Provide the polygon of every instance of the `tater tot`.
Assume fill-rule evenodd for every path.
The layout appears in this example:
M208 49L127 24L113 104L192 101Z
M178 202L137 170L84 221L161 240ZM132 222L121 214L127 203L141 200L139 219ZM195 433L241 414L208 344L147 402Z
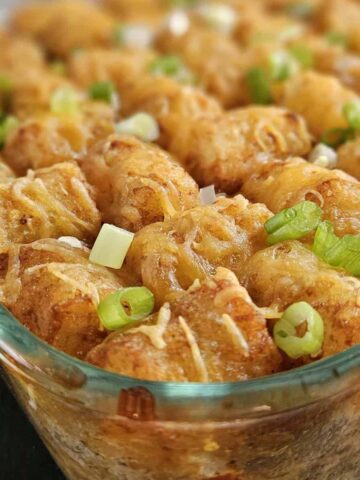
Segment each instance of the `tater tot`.
M197 75L200 83L208 92L216 97L225 108L229 108L237 106L241 103L242 97L241 85L242 73L242 56L235 42L230 38L222 33L203 28L193 27L188 30L185 34L181 35L172 34L170 29L164 29L159 35L156 42L157 47L164 53L175 54L179 55L187 66Z
M169 154L155 145L141 141L131 136L114 135L94 147L84 159L81 164L89 183L95 187L97 205L102 215L103 221L126 229L135 232L149 224L169 219L177 213L196 206L199 202L199 190L197 184Z
M80 52L70 57L68 65L68 71L71 79L82 88L86 88L94 83L102 81L112 81L120 91L129 83L136 81L143 75L147 73L152 62L156 57L155 52L149 49L137 49L126 48L114 50L106 49L93 49L86 51Z
M22 75L14 75L8 76L12 84L11 90L7 102L9 111L21 119L27 118L39 112L49 110L51 98L54 92L62 88L73 87L66 78L46 70L34 69L36 70L30 70Z
M125 268L134 274L138 280L150 289L155 295L158 305L161 305L173 295L187 288L197 279L202 279L214 272L215 266L223 266L233 270L236 274L241 269L244 261L256 251L266 245L265 233L263 225L272 215L264 205L258 204L253 205L240 195L231 199L219 198L213 205L196 207L180 214L167 221L147 226L136 234L127 256Z
M100 215L92 198L90 188L86 182L83 175L78 167L70 163L64 163L48 168L39 170L35 172L29 171L28 175L0 185L0 215L1 219L0 236L0 244L19 243L28 243L43 238L64 236L74 236L82 240L91 242L96 236L100 227Z
M348 42L350 47L360 52L360 33L359 29L360 17L360 4L355 0L322 0L322 1L317 10L317 14L315 22L318 27L325 32L336 32L344 35Z
M158 122L161 130L160 145L167 149L173 138L177 138L179 142L185 141L182 134L186 132L189 122L196 119L200 116L211 116L219 114L222 110L218 102L213 98L205 94L201 89L181 84L171 78L159 76L159 77L149 75L142 78L140 82L137 82L122 91L123 110L122 111L125 116L141 111L146 112L153 116Z
M231 111L213 118L203 117L192 123L188 123L187 127L188 135L185 141L173 142L170 146L171 150L176 154L195 179L203 186L213 184L221 191L228 193L234 193L238 191L247 177L253 173L264 163L273 158L285 158L291 155L305 155L311 150L311 138L301 117L287 110L271 107L252 106L245 108Z
M240 381L277 372L281 369L281 357L266 328L266 321L232 272L220 267L214 276L194 287L169 304L165 304L158 314L153 315L138 327L111 335L108 339L89 353L87 360L98 366L117 373L141 379L160 381L207 382ZM159 332L159 324L163 325L162 333Z
M322 208L324 218L333 222L336 231L339 235L360 233L360 182L340 170L330 170L312 164L300 159L292 159L284 163L279 162L265 166L261 174L253 176L243 187L242 192L249 200L265 203L271 211L276 212L294 205L306 199L317 202Z
M43 69L45 66L45 62L44 55L39 46L38 46L29 39L6 33L8 34L0 35L0 71L4 72L8 71L19 74L27 71L28 70Z
M73 115L57 115L49 113L42 113L33 116L24 121L8 136L3 153L4 158L19 175L24 175L29 168L37 169L68 161L76 161L86 153L87 149L97 142L105 138L115 130L115 117L113 109L108 105L102 102L88 102L81 106L79 114Z
M104 11L92 3L84 0L58 0L53 2L34 4L19 8L15 13L12 20L12 26L15 31L31 36L41 43L48 52L59 57L66 57L75 49L106 45L111 43L112 34L114 26L114 20Z
M248 290L254 301L263 307L275 306L282 311L292 304L299 301L305 301L311 304L320 314L324 320L325 336L321 357L326 357L340 352L360 342L360 305L358 300L360 289L360 281L326 265L321 261L307 248L298 242L284 242L256 253L245 266L242 272L242 280L244 285ZM299 361L310 361L310 358L303 358Z
M83 358L89 350L101 342L107 334L101 326L96 310L98 302L107 295L122 287L118 277L105 268L90 263L88 259L89 253L87 248L76 248L54 239L45 239L26 245L13 245L1 248L1 258L7 262L5 270L2 269L3 279L0 285L1 300L20 322L35 334L53 346L73 356Z
M349 174L360 180L360 139L359 137L351 141L347 142L340 147L337 152L338 158L337 168L343 170Z
M343 115L343 108L346 103L359 100L357 94L343 85L339 80L331 76L309 71L294 76L279 86L275 91L275 97L276 103L285 107L303 116L311 133L320 139L325 132L334 129L343 128L347 128L347 122Z

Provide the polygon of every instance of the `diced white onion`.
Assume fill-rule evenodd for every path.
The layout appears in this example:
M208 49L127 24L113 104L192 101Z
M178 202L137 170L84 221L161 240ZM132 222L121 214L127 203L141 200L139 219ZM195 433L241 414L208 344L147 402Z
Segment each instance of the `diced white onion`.
M337 163L337 152L332 148L324 144L320 143L312 150L309 156L309 162L322 167L330 169L335 168Z
M122 38L124 45L128 47L137 48L141 49L146 48L152 45L154 38L154 33L149 26L141 24L125 25L122 34Z
M64 237L59 237L58 240L59 242L67 244L72 247L75 248L84 248L84 244L78 239L76 237L68 236L62 236Z
M189 18L186 12L181 10L176 10L170 14L167 20L167 27L174 36L182 36L188 31L190 24Z
M156 140L160 137L160 132L158 124L154 117L146 113L138 113L118 123L116 127L117 132L121 134L127 134L136 136L142 140L151 142Z
M214 185L211 185L200 189L200 201L202 205L209 205L213 204L216 200L216 196L215 189Z
M128 231L110 224L104 224L101 229L90 254L89 260L96 264L107 267L117 269L121 268L134 237L134 234Z
M229 34L233 31L236 21L236 13L232 8L227 5L221 4L216 4L208 5L204 4L199 6L197 10L200 16L210 25L223 33Z

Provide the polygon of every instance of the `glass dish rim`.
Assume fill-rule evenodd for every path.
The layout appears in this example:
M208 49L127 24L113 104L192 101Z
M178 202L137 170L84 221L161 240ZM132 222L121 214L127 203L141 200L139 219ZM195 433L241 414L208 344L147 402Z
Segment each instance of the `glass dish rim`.
M71 356L51 346L26 329L6 308L0 305L0 364L10 361L12 365L16 365L21 369L26 368L48 382L54 381L47 371L41 368L37 362L31 359L31 352L36 352L38 357L44 358L55 365L61 365L63 369L75 370L85 375L87 381L84 386L92 384L122 388L141 387L157 392L166 397L171 392L176 391L176 396L181 399L201 398L214 396L219 399L225 398L230 394L239 394L254 393L258 391L270 390L280 385L289 388L299 386L319 384L344 376L360 367L360 344L345 351L307 365L276 374L243 381L211 383L194 383L166 382L143 380L107 371Z

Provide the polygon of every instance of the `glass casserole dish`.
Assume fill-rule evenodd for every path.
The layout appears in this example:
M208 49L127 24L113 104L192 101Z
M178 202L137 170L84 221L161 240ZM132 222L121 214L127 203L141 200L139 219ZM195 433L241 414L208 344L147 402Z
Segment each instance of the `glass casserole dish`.
M0 362L5 379L65 475L72 480L94 479L204 480L246 480L269 479L302 480L352 480L360 478L359 446L360 442L360 345L343 353L299 369L256 380L236 383L206 384L182 384L142 381L106 372L60 352L33 336L6 309L0 308Z
M7 382L66 476L71 480L95 479L203 480L207 479L228 480L282 479L291 480L353 480L360 476L359 448L360 440L360 347L355 347L343 353L296 370L253 381L218 384L177 384L141 381L105 372L55 350L32 335L2 308L0 320L0 357Z

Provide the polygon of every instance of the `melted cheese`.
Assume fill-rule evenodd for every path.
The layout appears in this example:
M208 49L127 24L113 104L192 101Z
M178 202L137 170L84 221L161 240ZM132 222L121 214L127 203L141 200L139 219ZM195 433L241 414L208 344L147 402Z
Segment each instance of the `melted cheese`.
M158 321L156 325L143 325L139 327L129 330L124 333L129 334L141 333L147 336L150 340L155 348L159 349L163 349L166 347L166 343L163 337L166 331L169 322L171 318L171 312L170 307L167 302L159 311L158 316Z
M184 332L185 336L190 347L194 363L197 371L198 371L201 382L208 382L209 380L208 372L203 358L202 358L200 350L193 333L186 321L182 316L179 316L179 323Z
M227 313L222 315L223 324L226 328L230 335L232 339L234 344L240 347L246 357L250 356L249 355L249 346L240 328L231 317Z

